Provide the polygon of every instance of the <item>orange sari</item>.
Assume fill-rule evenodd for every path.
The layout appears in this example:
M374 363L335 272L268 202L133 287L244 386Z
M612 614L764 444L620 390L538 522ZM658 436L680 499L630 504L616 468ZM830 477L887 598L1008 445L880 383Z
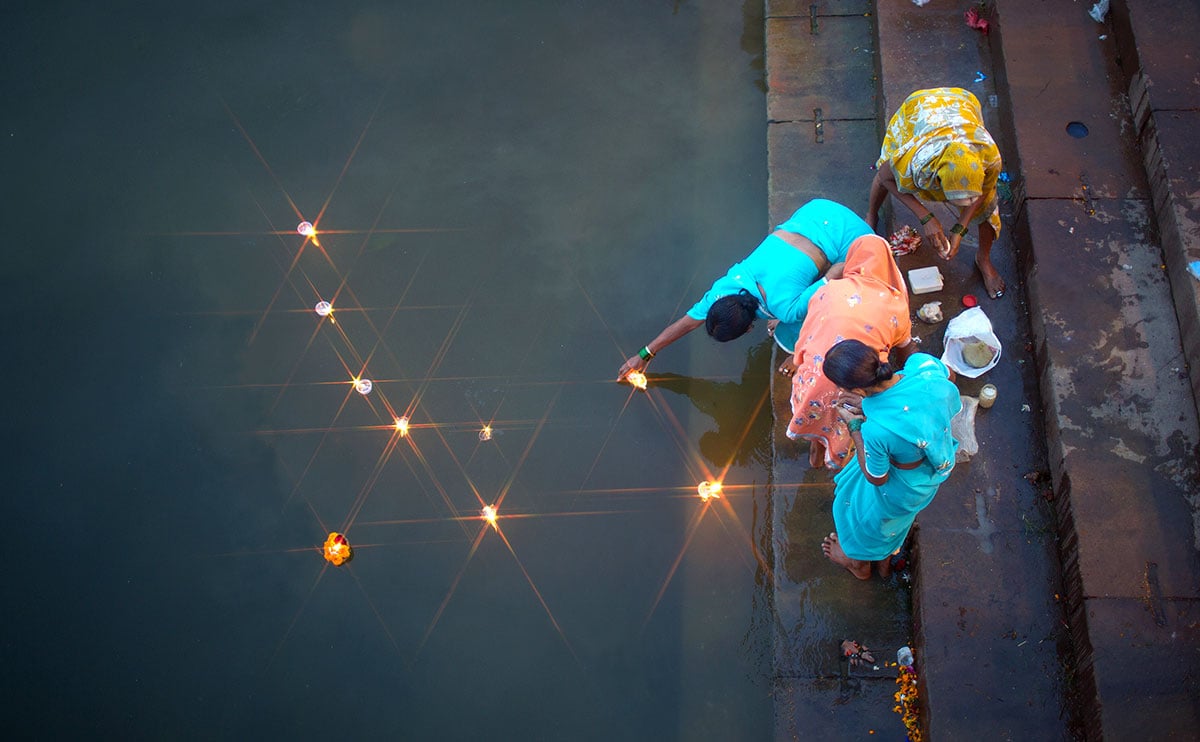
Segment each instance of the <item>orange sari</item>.
M823 373L824 354L834 345L844 339L856 339L878 350L885 361L890 349L910 341L912 330L906 285L886 240L875 235L866 235L854 241L848 250L843 277L829 282L813 296L795 348L796 371L793 375L791 399L792 415L787 434L792 439L817 439L824 443L826 467L839 470L850 456L853 444L845 425L837 416L834 405L840 391Z

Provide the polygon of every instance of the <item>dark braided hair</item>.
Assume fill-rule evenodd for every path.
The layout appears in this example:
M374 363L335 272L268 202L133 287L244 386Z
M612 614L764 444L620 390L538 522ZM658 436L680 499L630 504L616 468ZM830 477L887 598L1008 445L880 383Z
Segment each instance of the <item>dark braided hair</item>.
M879 360L879 353L860 341L848 338L837 343L828 352L823 363L823 371L826 377L839 387L845 389L867 389L892 378L895 372L890 363Z
M705 325L708 334L717 341L724 342L738 338L747 332L756 317L760 300L745 289L741 289L738 293L719 298L711 305L707 313Z

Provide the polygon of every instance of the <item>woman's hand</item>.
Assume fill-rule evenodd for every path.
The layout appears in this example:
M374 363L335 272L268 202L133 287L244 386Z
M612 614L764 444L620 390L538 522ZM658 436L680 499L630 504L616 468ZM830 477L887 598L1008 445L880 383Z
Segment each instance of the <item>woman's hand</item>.
M861 409L861 397L855 394L843 391L839 395L834 401L836 413L841 420L846 423L853 419L866 420Z
M948 260L954 258L958 252L961 241L963 235L959 234L952 234L949 239L947 253L940 256Z
M923 238L926 243L932 246L941 258L948 259L957 251L958 235L954 236L954 244L952 249L951 241L945 233L939 220L935 216L921 227Z
M767 336L774 337L775 330L781 320L775 319L770 319L767 323Z
M649 361L640 357L640 355L634 355L627 359L625 363L619 368L617 382L624 380L629 373L642 370L647 366Z

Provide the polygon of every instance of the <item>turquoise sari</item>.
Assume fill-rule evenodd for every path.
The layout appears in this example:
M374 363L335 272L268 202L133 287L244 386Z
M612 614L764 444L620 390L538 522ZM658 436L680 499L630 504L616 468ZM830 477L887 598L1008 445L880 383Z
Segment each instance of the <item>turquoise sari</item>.
M886 391L864 398L861 406L866 419L862 426L863 450L855 452L855 457L863 455L867 470L875 477L888 476L888 481L878 486L871 484L853 457L836 475L833 513L839 544L850 559L875 562L887 558L902 546L918 513L927 506L953 469L958 445L951 433L951 419L961 408L960 394L943 362L927 354L914 353L898 373L900 380ZM919 461L919 465L909 470L895 466Z

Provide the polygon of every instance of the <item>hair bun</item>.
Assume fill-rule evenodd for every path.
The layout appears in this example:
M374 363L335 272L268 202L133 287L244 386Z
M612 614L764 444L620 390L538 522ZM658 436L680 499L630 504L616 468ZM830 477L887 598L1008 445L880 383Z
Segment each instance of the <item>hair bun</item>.
M744 308L753 312L757 311L759 304L759 299L746 289L742 288L736 296L739 304Z

